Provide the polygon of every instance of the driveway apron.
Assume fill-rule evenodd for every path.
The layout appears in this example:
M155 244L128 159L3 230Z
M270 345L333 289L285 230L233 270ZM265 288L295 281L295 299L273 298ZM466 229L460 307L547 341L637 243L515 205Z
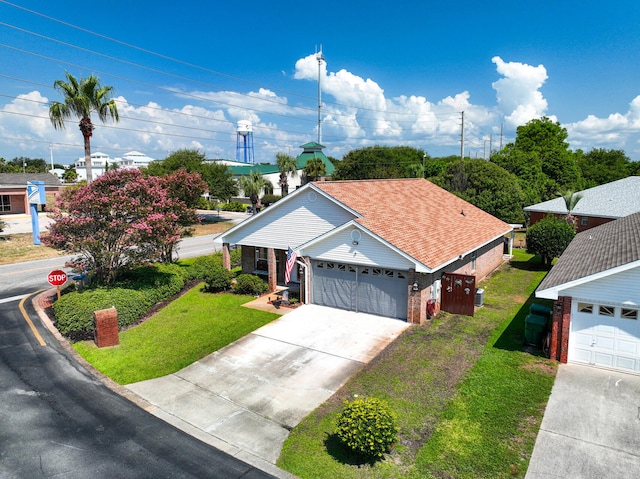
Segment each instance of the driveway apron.
M626 479L640 475L640 376L574 364L562 364L559 368L536 442L525 479L571 478L576 479Z
M153 405L150 412L210 444L246 460L258 458L273 465L277 459L284 441L293 427L340 388L350 377L372 359L409 326L406 322L367 314L350 312L314 305L303 305L221 350L210 355L174 374L129 385L129 389Z

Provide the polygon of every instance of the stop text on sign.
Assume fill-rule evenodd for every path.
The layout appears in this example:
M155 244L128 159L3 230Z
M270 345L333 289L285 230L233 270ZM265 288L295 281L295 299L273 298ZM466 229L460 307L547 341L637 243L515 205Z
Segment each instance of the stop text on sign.
M67 280L67 276L65 272L61 270L55 270L51 272L48 275L47 279L50 284L54 286L60 286L64 284Z

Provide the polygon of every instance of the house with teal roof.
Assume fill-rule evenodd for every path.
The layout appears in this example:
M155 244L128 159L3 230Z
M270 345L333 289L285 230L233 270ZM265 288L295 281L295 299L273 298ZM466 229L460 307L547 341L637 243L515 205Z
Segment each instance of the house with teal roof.
M289 192L294 191L305 183L304 173L304 169L309 161L317 158L323 163L325 170L325 174L319 179L321 180L332 175L335 169L334 165L323 152L324 146L315 142L310 142L300 146L303 150L296 159L297 167L297 171L295 176L289 174L288 178ZM252 172L258 172L264 176L274 186L273 195L281 196L281 188L279 184L280 174L279 170L276 164L252 164L223 160L214 160L227 165L232 173L234 178L238 179L243 176L247 176Z

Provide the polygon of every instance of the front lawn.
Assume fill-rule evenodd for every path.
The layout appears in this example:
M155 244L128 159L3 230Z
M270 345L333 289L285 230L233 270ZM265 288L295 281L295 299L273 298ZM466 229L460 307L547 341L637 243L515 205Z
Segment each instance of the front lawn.
M73 344L76 351L101 372L120 384L126 384L162 376L175 372L216 351L277 318L277 314L246 308L241 305L256 298L249 296L243 296L231 294L215 294L203 293L200 286L196 286L161 310L151 318L139 325L121 333L119 346L98 349L93 341L84 341Z
M524 251L517 251L514 261L481 285L485 290L485 307L478 309L474 318L441 313L433 322L409 329L333 396L297 426L286 441L277 465L302 478L481 478L524 477L556 371L555 363L523 348L524 319L535 289L546 273ZM386 400L397 414L400 431L399 443L385 460L373 464L363 463L344 449L333 433L336 417L342 406L342 400L356 396L373 396Z

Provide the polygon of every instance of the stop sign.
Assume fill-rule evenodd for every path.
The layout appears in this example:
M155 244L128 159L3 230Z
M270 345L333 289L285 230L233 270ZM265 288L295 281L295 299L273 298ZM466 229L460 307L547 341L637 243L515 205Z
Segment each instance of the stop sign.
M65 272L61 270L54 270L49 273L47 277L47 281L53 286L60 286L64 285L67 280L67 276Z

